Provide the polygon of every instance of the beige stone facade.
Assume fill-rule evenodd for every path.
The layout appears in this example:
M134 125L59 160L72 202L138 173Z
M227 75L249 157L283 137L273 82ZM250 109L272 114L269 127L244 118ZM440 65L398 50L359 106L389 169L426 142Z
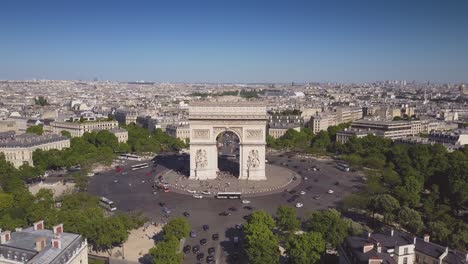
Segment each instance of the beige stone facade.
M269 128L268 129L268 134L272 137L276 139L277 139L283 136L289 129L293 129L299 132L300 132L301 128L299 127L271 127Z
M310 127L315 134L319 133L321 131L325 131L330 126L335 126L337 123L337 116L334 114L326 113L328 114L322 113L311 117L310 122Z
M18 129L15 121L13 120L0 120L0 132L15 131L15 133L18 133Z
M91 132L97 130L110 130L118 128L118 121L96 121L94 122L86 122L82 123L74 122L51 122L50 125L52 132L59 135L63 131L69 131L72 137L80 137L86 132Z
M190 139L190 127L187 125L180 125L182 126L176 125L170 125L166 127L166 133L173 137L178 138L185 141L186 139Z
M45 135L41 136L32 136L17 138L13 140L4 140L0 141L0 153L3 153L5 155L6 161L10 162L17 168L24 164L28 164L33 166L33 152L38 149L45 150L57 149L59 150L70 147L70 139L61 136L55 135Z
M266 180L265 169L266 127L267 121L266 106L258 104L235 102L237 103L216 103L200 102L198 103L192 103L189 108L190 136L190 178L195 179L216 179L218 170L218 159L216 143L216 138L223 132L229 131L237 135L240 143L239 172L239 179L260 180Z

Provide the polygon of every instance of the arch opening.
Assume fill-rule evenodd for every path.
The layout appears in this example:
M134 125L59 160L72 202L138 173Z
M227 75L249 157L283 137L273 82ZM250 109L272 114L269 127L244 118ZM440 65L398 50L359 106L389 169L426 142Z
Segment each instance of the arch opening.
M218 163L218 177L234 177L238 178L240 174L240 139L238 135L232 131L227 130L218 134L216 138L216 143Z

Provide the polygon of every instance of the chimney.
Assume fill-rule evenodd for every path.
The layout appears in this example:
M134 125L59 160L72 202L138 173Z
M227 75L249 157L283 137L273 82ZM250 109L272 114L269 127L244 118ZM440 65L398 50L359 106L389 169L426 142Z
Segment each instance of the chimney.
M380 253L381 253L382 249L381 245L378 241L377 244L377 252Z
M63 224L59 224L53 227L53 231L54 235L59 235L63 233Z
M51 241L52 247L57 249L61 249L61 240L59 235L55 236L54 237Z
M363 253L366 253L370 251L374 248L374 245L372 244L365 244L363 247Z
M40 252L44 249L46 245L46 241L45 237L40 237L36 240L35 245L35 250L39 252Z
M372 233L370 232L368 232L368 238L370 238Z
M417 237L413 237L413 244L416 245Z
M33 226L34 231L43 230L44 230L44 221L42 220L39 221L34 223Z
M430 236L427 234L425 234L423 238L424 240L424 242L430 242Z
M392 228L390 233L393 238L394 235L394 228L393 230Z
M1 233L0 234L0 244L4 244L9 241L11 240L11 232L7 230Z

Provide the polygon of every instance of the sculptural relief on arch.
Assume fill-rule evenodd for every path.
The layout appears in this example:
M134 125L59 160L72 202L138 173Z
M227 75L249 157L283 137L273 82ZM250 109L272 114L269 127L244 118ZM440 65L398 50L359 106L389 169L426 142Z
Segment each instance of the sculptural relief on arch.
M218 169L218 156L216 144L216 140L219 134L228 131L236 134L239 139L239 179L250 180L266 180L265 169L266 127L267 120L266 109L265 105L247 102L224 103L210 102L196 102L190 104L189 111L190 135L190 178L203 180L216 178Z

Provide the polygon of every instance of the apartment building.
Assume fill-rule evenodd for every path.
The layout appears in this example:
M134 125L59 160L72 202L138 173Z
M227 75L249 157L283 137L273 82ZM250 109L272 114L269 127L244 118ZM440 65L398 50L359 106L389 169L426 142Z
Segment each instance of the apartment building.
M114 116L115 118L119 123L120 124L128 125L132 123L136 124L137 122L138 113L137 112L133 110L129 110L117 109L116 111L115 109Z
M315 134L321 132L319 131L324 131L328 129L329 126L333 126L337 125L337 118L336 114L328 113L323 112L323 113L318 114L311 117L310 121L309 126Z
M190 127L187 125L170 125L166 126L166 133L173 137L178 138L185 141L185 140L190 139Z
M46 150L57 149L59 150L70 147L70 139L59 135L52 134L42 135L40 136L28 134L23 134L23 135L0 139L0 153L3 153L6 159L6 161L10 162L17 168L24 164L28 164L33 167L33 152L37 149Z
M72 137L81 137L85 132L89 132L101 130L110 130L118 128L118 121L96 121L94 122L82 122L84 123L76 122L51 122L50 125L51 131L56 134L60 134L62 130L63 131L68 131Z
M17 228L15 232L7 231L0 231L0 264L88 264L88 247L87 240L78 234L64 232L63 224L56 225L51 230L45 229L44 221L38 221L31 227L23 229Z
M337 124L352 122L363 118L363 109L359 107L337 107L333 110L336 115L337 119Z
M0 120L0 132L15 131L13 132L18 133L18 129L15 121L13 120Z
M138 116L136 120L136 124L146 129L151 133L156 130L158 124L158 120L157 119L150 116Z
M117 137L119 143L126 143L128 140L128 131L124 129L118 128L114 128L110 130L109 131Z
M432 131L429 135L429 141L444 144L449 144L457 146L461 146L468 145L468 129L458 129L451 132L437 131Z
M385 263L406 264L468 264L468 254L455 250L430 242L430 238L427 234L423 238L415 237L405 232L394 230L385 230L380 233L369 233L358 236L348 237L339 248L339 264L381 264Z
M269 125L268 130L268 134L272 137L276 139L280 138L281 137L290 129L296 130L296 131L300 132L301 130L301 126L293 124L286 125L288 124L283 125L277 124L272 124L274 125Z
M351 128L359 130L363 130L376 131L376 133L386 138L395 139L404 137L412 135L412 126L410 122L404 121L386 121L364 120L358 120L351 123Z

